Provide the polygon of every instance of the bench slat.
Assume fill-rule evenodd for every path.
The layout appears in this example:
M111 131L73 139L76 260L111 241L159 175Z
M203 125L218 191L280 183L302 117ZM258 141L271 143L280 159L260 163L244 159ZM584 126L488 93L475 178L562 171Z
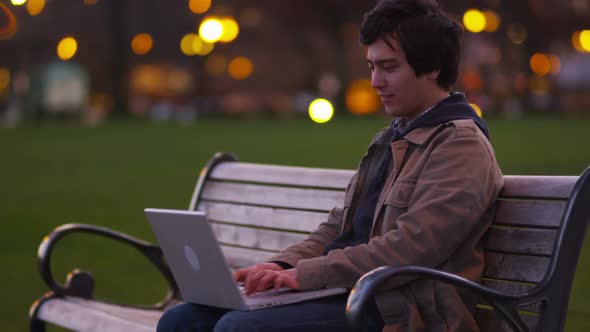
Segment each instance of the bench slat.
M218 242L225 244L266 250L279 251L306 239L308 235L297 233L291 233L283 231L278 231L245 227L214 223L210 223L216 235Z
M305 209L323 211L328 211L337 206L342 206L344 201L344 192L340 191L313 189L289 188L259 185L217 182L210 181L206 185L202 194L202 199L257 205L301 209Z
M540 282L546 273L549 265L550 259L546 257L528 256L523 256L508 254L489 252L485 252L485 263L484 278L500 279L504 279L516 281L536 283Z
M566 203L557 201L527 201L505 200L497 200L496 213L494 224L520 225L525 226L559 227Z
M553 251L553 247L557 234L557 230L543 229L535 229L519 228L492 226L488 232L484 247L485 249L499 251L507 253L546 255L550 256Z
M198 210L207 212L209 220L236 224L281 229L291 231L296 231L309 233L315 230L319 224L327 220L327 213L323 212L316 212L252 206L204 201L198 205Z
M526 284L510 282L505 281L501 280L494 280L488 279L486 280L482 280L482 285L502 292L507 294L514 295L522 295L531 289L536 285L530 284ZM520 308L532 312L541 312L542 308L540 303L537 303Z
M578 177L576 176L553 176L549 177L545 176L504 176L504 186L500 194L500 197L518 198L564 199L568 198Z
M162 313L161 311L153 310L146 310L124 307L117 305L102 303L95 301L71 297L50 299L42 305L39 311L39 318L54 324L76 331L102 331L125 332L153 332Z
M518 295L523 294L534 287L534 284L529 284L510 282L505 281L501 280L487 279L481 280L481 284L487 287L512 295Z
M476 314L476 320L482 332L511 332L513 331L504 320L497 315L493 310L489 309L479 308ZM522 319L529 327L531 331L536 331L537 325L538 325L539 317L535 316L524 315L520 314Z
M325 188L340 189L344 190L355 171L347 170L300 167L267 165L250 163L227 162L219 165L215 168L209 176L213 179L250 182L262 183Z
M275 252L264 251L258 250L220 245L221 248L224 254L227 263L231 268L235 269L245 267L259 263L268 260Z

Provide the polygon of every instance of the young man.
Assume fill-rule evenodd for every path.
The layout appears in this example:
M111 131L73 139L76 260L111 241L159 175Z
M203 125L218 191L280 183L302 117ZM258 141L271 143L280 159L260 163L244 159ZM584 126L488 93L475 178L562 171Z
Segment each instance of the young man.
M458 76L461 26L448 17L433 0L382 0L365 17L361 29L361 42L367 46L367 61L373 86L381 97L386 112L394 117L392 124L378 133L371 143L347 189L342 208L334 208L327 219L308 239L277 254L270 261L236 271L236 280L245 282L247 292L252 293L274 287L286 287L305 290L335 287L351 288L364 273L381 266L416 265L435 268L460 275L471 280L479 280L483 270L481 238L492 219L494 202L503 184L502 176L489 141L487 127L468 104L463 94L448 91ZM220 331L343 331L348 329L344 312L346 295L253 312L230 311L191 304L184 304L167 311L159 323L159 331L211 330ZM404 279L392 284L376 296L375 303L382 319L373 319L371 329L392 331L478 331L472 313L475 303L470 294L442 283L417 279Z

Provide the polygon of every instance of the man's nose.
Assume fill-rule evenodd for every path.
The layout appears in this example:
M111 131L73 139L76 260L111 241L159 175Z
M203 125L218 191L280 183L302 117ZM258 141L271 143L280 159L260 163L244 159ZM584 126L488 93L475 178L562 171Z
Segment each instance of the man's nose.
M378 89L383 87L385 82L384 81L382 77L378 72L376 69L372 74L371 77L371 85L374 89Z

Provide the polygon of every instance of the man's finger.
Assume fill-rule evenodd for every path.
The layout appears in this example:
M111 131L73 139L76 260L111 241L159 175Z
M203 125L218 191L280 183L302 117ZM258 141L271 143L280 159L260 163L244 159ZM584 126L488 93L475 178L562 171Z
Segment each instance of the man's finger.
M273 284L278 275L276 272L267 270L267 273L262 277L261 277L256 286L256 292L260 292L270 288Z
M249 273L246 279L245 288L246 286L247 295L249 295L255 292L260 279L268 272L271 270L264 270L262 269L257 271Z

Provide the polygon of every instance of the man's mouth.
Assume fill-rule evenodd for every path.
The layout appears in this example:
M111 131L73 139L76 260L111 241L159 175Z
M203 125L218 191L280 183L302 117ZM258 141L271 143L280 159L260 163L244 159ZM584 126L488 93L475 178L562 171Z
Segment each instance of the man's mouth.
M393 99L394 95L395 94L379 93L379 95L381 99L382 102L388 101L392 99Z

